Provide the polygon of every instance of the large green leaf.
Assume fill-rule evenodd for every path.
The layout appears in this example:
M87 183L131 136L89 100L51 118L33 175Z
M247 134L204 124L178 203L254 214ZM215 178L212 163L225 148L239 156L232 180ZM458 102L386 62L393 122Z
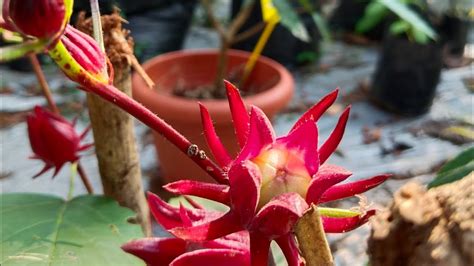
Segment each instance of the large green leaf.
M132 216L133 212L120 206L113 200L98 196L81 196L68 201L54 196L38 194L2 194L0 198L1 228L0 265L4 266L13 265L83 265L87 266L104 265L144 265L141 261L121 250L120 246L132 238L142 237L140 226L128 224L127 218Z
M436 32L415 12L405 3L399 0L379 0L377 1L385 6L403 20L410 24L415 30L419 32L424 34L431 39L436 40L437 36Z
M471 173L474 169L474 147L471 147L466 150L462 152L452 160L445 164L438 172L435 178L428 186L430 188L453 182L458 180L466 176Z
M373 1L369 4L368 4L365 10L364 16L357 22L356 27L355 29L357 33L364 33L372 29L384 19L388 13L388 9L385 6L378 2L374 1Z
M272 0L273 4L278 10L280 16L280 20L281 24L285 27L296 37L306 42L309 42L310 38L307 30L298 15L294 9L288 1L289 0Z

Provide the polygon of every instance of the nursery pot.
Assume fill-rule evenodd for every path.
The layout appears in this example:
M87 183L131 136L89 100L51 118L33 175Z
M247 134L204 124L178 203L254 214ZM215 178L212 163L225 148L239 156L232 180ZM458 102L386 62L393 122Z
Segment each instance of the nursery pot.
M206 151L206 154L212 158L203 135L198 100L208 108L213 120L218 135L228 150L235 156L239 149L237 144L227 99L218 99L200 100L181 97L172 94L173 89L178 86L192 89L204 85L212 84L216 74L218 50L187 50L167 53L156 57L146 62L143 66L145 70L156 83L156 89L151 89L147 87L141 77L135 74L133 78L133 97L139 102L162 118L191 141ZM247 84L256 89L257 93L244 98L246 105L254 105L260 107L270 119L289 103L294 89L294 82L290 73L281 64L262 56L257 62L253 72L249 77ZM162 176L165 182L170 182L182 179L190 179L202 181L212 181L210 177L190 159L155 131L154 136ZM229 50L228 55L227 73L231 73L237 68L241 68L251 54L243 51Z
M441 38L446 50L447 50L448 54L457 57L462 57L464 53L464 48L467 42L467 38L469 29L469 22L453 16L447 15L443 17L443 19L438 31L440 32Z
M387 110L404 115L418 115L427 112L432 104L442 68L442 51L441 46L437 43L420 44L412 42L405 38L388 35L384 40L382 52L379 58L372 85L370 91L371 100L379 106Z

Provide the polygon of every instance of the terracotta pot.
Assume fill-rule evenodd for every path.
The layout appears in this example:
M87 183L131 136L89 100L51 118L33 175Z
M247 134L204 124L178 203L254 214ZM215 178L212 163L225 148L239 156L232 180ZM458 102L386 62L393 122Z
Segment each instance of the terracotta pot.
M174 96L170 93L177 85L192 88L213 83L217 62L217 50L186 50L167 53L156 57L146 62L143 66L145 70L155 82L157 90L149 89L138 75L133 76L133 97L138 101L162 118L185 136L193 143L205 150L208 156L212 157L203 136L198 100ZM257 105L271 118L289 103L294 89L294 82L292 76L283 66L272 60L264 57L260 57L253 72L249 77L247 85L258 88L258 93L245 98L246 105ZM212 181L210 177L187 157L160 135L154 131L155 141L162 175L166 183L182 179L191 179L203 181ZM214 121L217 133L226 147L235 155L238 150L227 99L217 100L200 100L208 109ZM227 69L229 73L243 66L250 54L242 51L232 50L229 53Z

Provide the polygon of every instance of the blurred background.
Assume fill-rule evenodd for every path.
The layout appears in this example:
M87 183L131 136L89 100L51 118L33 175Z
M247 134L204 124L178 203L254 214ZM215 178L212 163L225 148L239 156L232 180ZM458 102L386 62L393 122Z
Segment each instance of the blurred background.
M335 155L329 161L353 171L352 181L381 173L394 173L393 178L367 196L377 206L386 205L393 198L393 193L409 180L416 180L426 185L431 181L442 164L473 144L474 138L473 102L474 81L473 66L474 55L473 4L471 0L343 0L310 1L282 0L275 2L281 17L280 22L271 33L261 54L280 63L290 71L295 83L293 96L286 107L274 117L273 122L278 135L286 134L298 117L322 97L336 88L340 87L340 98L317 123L321 140L326 139L346 105L352 105L351 115L344 138ZM216 48L221 47L222 37L216 29L214 19L227 27L251 1L237 0L162 0L104 1L100 0L101 12L106 15L118 7L134 42L135 55L141 63L170 51ZM0 92L1 96L0 122L1 154L0 185L3 192L43 192L66 195L69 171L64 170L51 182L46 176L30 179L41 167L40 163L27 158L31 153L27 135L25 117L35 105L46 105L29 60L21 59L1 66ZM47 56L39 56L55 99L63 113L69 118L79 117L78 129L85 128L89 123L85 94L64 78ZM135 126L145 187L156 192L164 181L154 144L152 132L140 123ZM367 260L365 240L369 232L368 227L363 227L352 234L330 237L331 248L339 265L363 265ZM231 44L230 48L253 52L265 27L260 1L255 2L238 32L249 36ZM81 160L97 190L101 191L96 158L92 150ZM89 11L89 1L82 0L75 3L72 25L80 11ZM343 206L351 206L358 201L350 200L337 203ZM77 180L76 194L84 193L82 186ZM211 8L214 18L210 17L207 8ZM8 40L2 39L2 45L8 44Z

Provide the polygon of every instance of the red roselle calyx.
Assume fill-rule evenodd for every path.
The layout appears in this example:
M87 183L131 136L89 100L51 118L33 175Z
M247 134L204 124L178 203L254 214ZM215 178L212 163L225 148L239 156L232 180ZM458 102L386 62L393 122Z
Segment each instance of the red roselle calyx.
M73 1L69 0L4 0L2 13L8 28L28 36L32 36L41 39L57 39L62 33L69 19Z
M66 162L72 163L78 161L80 157L79 153L89 148L92 144L82 145L80 143L87 133L87 129L79 135L74 128L74 123L71 123L65 119L38 106L34 108L34 112L27 117L28 133L30 144L34 154L31 158L42 160L45 164L44 168L37 174L34 177L38 176L52 168L55 168L54 177Z

